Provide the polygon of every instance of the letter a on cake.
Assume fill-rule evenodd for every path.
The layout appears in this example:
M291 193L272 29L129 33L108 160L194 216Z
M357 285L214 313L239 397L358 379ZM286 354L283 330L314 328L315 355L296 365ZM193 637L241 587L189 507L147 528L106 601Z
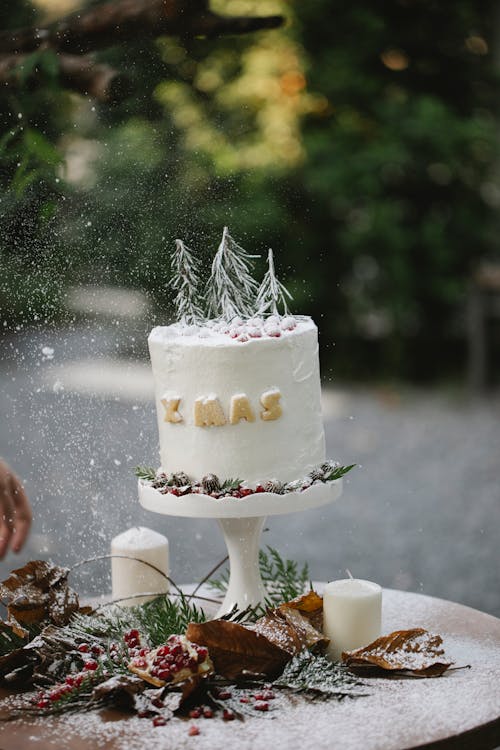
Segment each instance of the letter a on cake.
M233 395L231 399L230 412L230 424L236 424L242 420L246 420L248 422L255 422L255 416L250 404L248 397L244 393Z

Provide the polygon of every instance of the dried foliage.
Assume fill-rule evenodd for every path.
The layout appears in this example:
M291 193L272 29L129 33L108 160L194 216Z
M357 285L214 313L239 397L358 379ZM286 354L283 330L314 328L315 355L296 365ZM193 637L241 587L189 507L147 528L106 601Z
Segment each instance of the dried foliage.
M342 659L345 665L353 671L364 674L386 672L407 674L420 677L439 677L453 664L446 658L440 635L432 634L420 628L396 631L388 635L380 637L366 647L342 654Z

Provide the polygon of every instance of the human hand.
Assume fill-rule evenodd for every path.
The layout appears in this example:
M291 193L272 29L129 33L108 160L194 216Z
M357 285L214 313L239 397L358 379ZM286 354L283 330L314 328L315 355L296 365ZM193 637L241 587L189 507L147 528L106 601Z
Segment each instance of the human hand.
M2 560L9 546L15 552L19 552L28 536L32 520L32 514L31 507L20 480L5 462L0 458L0 558Z

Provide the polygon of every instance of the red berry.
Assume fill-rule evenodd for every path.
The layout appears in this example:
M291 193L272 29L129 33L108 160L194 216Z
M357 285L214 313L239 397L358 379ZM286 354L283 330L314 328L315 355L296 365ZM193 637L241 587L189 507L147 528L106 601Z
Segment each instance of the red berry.
M49 693L49 697L50 701L58 701L62 696L62 692L58 689L54 689Z
M231 693L229 690L220 690L218 694L218 698L222 700L225 700L230 698L232 694Z
M47 708L49 705L49 700L45 699L47 698L42 698L36 703L37 707L37 708L42 709Z
M174 487L169 490L171 494L173 494L175 496L179 496L180 494L180 493L178 489Z
M187 668L194 673L196 673L198 669L198 664L197 659L193 658L189 658L187 664Z
M74 679L75 685L75 686L79 687L82 683L84 679L84 675L82 674L77 674Z
M256 493L260 493L265 492L265 488L262 485L258 484L255 490Z
M124 634L124 638L126 641L130 639L135 639L139 640L140 638L140 634L138 630L136 629L131 629L131 630L127 632Z
M95 660L90 660L85 663L83 668L86 670L90 671L94 671L98 668L98 664Z
M88 653L90 649L89 645L85 643L81 643L83 644L78 645L77 650L82 653Z
M228 709L224 709L223 712L223 720L226 721L231 721L235 719L235 715L234 712Z
M202 708L196 707L189 712L189 717L195 719L200 718L202 712L201 709Z
M149 649L147 648L141 648L139 651L139 656L144 656L148 654L149 653Z
M152 722L155 727L158 726L163 726L167 723L167 719L165 717L161 716L158 716L154 717Z
M91 651L93 653L91 654L98 655L102 654L104 650L103 651L102 647L96 644L95 644L91 647Z
M151 700L152 705L156 707L156 708L160 708L164 707L164 702L158 697L156 697Z
M269 710L269 706L267 702L262 701L258 700L254 705L254 709L259 711L266 712Z
M252 494L253 494L253 490L252 490L248 488L242 488L240 491L242 497L246 497Z
M127 644L130 650L136 649L140 644L140 643L139 639L133 638L129 638L127 642Z
M203 716L208 719L213 717L213 710L209 707L207 706L203 708Z
M245 703L246 704L250 702L250 701L248 697L241 697L240 700L241 703Z
M137 714L139 718L149 718L151 714L151 712L145 709L137 711Z
M171 646L170 651L171 655L175 657L181 656L183 654L183 650L182 646L178 643L176 644Z
M170 653L170 650L169 646L165 645L163 646L162 646L158 649L157 654L159 656L164 656Z
M66 684L71 687L75 685L75 679L73 676L69 675L65 678L65 680Z
M188 733L189 736L196 736L200 734L200 732L199 728L195 725L191 725L189 728Z

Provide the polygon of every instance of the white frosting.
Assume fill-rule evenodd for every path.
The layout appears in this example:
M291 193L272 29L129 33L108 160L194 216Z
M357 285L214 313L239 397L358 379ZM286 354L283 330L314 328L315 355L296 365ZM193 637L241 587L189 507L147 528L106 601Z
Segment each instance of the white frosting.
M154 328L148 339L154 376L162 469L168 473L182 471L195 480L208 473L215 473L221 479L237 477L250 482L272 477L285 482L304 474L325 459L324 435L321 411L317 328L310 318L286 319L286 327L272 320L272 325L252 321L252 328L259 329L260 337L247 336L248 325L235 320L228 326L212 322L203 328L178 325ZM205 427L195 426L194 403L198 398L217 397L226 417L226 423ZM239 394L246 394L256 417L254 422L243 420L233 425L229 419L231 398ZM267 421L262 420L261 395L278 390L281 395L280 404L282 412L279 418ZM162 399L171 394L181 398L179 406L182 422L166 422Z

